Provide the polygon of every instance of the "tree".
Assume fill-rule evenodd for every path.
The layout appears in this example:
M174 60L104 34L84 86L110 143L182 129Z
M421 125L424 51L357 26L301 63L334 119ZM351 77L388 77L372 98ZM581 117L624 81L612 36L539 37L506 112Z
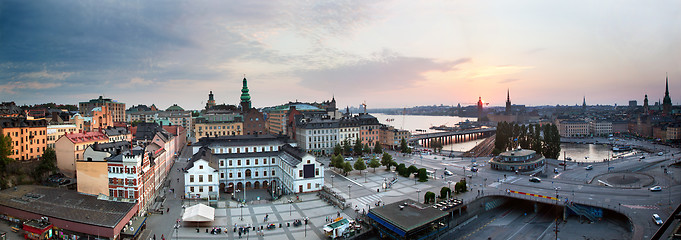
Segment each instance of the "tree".
M376 142L373 150L374 153L382 153L383 151L383 149L380 143L381 142Z
M406 177L409 177L409 172L408 174L407 169L405 165L405 164L402 163L397 166L396 171L397 171L399 175Z
M334 157L336 155L341 155L342 153L342 148L340 144L336 144L334 147L333 152Z
M39 164L33 171L33 177L36 182L40 182L44 175L49 172L53 171L57 169L56 162L56 154L55 150L49 147L48 147L43 154Z
M344 162L343 167L343 172L346 177L350 171L351 172L353 169L353 167L351 163L349 162Z
M443 199L444 199L451 196L451 189L448 187L442 187L440 191L440 198Z
M366 169L365 160L361 157L357 159L354 164L354 169L359 170L360 172Z
M365 153L371 153L371 149L368 144L364 144L363 147L362 152Z
M11 155L12 151L12 145L11 147L12 140L10 136L8 135L0 135L0 173L4 172L5 168L9 163L13 161L13 159L8 157Z
M390 166L397 168L398 164L396 161L392 160L391 159ZM389 168L388 170L390 170Z
M417 173L419 169L416 167L412 165L410 165L407 169L407 175L414 173Z
M390 165L392 161L392 157L391 155L387 153L383 153L382 159L381 160L381 164L387 168L389 171L390 169Z
M338 168L342 168L344 163L344 160L342 156L340 155L336 155L331 158L331 165L334 167Z
M358 136L355 142L354 148L353 151L354 149L354 154L358 154L361 155L362 151L362 143L359 137Z
M343 151L345 155L349 155L352 151L352 145L350 143L349 139L346 138L343 143Z
M443 143L441 141L437 140L432 140L430 144L430 146L433 150L434 153L440 151L440 153L443 147Z
M402 153L407 153L407 152L409 149L407 142L405 138L402 138L400 144L400 148Z
M368 166L372 168L373 168L373 169L375 173L375 168L379 167L381 166L381 162L380 164L379 161L375 158L377 157L372 157L372 158L369 163Z
M424 194L424 204L433 203L435 202L435 197L436 197L435 193L429 191Z
M428 181L427 170L424 168L420 168L422 169L418 169L418 174L419 182L426 182Z

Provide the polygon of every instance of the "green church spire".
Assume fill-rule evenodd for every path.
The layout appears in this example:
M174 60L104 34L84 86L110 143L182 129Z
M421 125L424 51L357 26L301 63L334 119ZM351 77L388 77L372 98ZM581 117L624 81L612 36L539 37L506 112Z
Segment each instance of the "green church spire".
M240 96L242 108L247 109L249 109L251 106L249 90L247 86L247 80L244 75L243 82L243 86L241 92L242 92L241 97Z

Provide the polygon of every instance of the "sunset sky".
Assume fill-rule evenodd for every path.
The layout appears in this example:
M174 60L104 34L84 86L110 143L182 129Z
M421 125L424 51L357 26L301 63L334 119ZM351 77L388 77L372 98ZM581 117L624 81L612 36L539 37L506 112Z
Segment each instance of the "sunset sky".
M512 103L530 105L581 104L584 95L588 104L626 104L630 100L642 102L645 93L653 103L663 98L665 74L669 74L671 97L674 105L681 103L681 1L468 1L365 1L59 1L55 0L39 1L0 0L0 101L15 101L18 105L51 102L76 104L102 95L131 105L144 104L165 108L175 103L187 109L202 108L211 89L218 103L238 104L243 73L248 80L254 107L278 105L290 101L323 101L335 96L339 107L356 106L365 100L369 108L472 104L480 96L491 105L502 106L510 88Z

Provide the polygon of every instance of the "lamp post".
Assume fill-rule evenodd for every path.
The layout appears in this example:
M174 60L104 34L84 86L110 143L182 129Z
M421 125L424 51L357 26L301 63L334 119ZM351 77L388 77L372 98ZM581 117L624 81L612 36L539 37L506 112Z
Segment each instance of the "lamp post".
M447 199L450 200L451 192L451 185L452 181L450 181L452 180L448 181L448 186L449 190L448 194Z
M291 214L292 208L292 201L293 203L292 199L289 198L288 200L289 206L289 211L290 217L292 213Z
M244 204L242 204L244 203L240 204L240 209L241 215L240 216L240 220L243 220L243 210Z
M558 238L558 216L556 216L555 225L555 239L557 240ZM558 207L559 203L559 197L558 192L559 188L557 187L555 187L556 195L556 207Z
M235 196L236 199L236 195L240 192L242 191L239 189L237 189L234 191L236 193ZM242 201L237 201L240 202Z
M368 170L364 170L363 173L364 171L365 179L365 183L367 183L367 178L366 180L367 175L366 177Z
M416 190L417 194L417 202L420 202L420 194L421 190L419 189Z
M352 198L351 197L351 185L348 185L348 199Z
M333 175L331 175L332 185L332 189L333 187L333 181L335 176Z

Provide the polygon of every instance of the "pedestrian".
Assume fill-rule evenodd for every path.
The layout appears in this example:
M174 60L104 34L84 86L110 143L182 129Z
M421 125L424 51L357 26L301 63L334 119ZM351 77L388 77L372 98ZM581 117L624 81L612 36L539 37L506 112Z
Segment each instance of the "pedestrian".
M340 213L341 212L337 211L337 217L340 217Z
M156 240L156 235L154 233L153 238L153 240Z

